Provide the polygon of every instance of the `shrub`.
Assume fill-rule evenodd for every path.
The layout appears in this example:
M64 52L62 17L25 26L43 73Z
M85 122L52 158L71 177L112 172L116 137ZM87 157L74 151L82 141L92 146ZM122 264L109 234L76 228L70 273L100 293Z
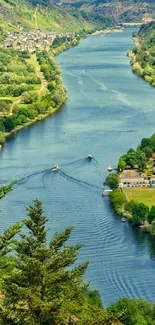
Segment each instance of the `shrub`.
M109 186L111 189L115 189L118 188L119 182L119 178L118 174L114 173L116 174L111 173L113 174L110 174L107 176L105 181L104 184L105 185Z

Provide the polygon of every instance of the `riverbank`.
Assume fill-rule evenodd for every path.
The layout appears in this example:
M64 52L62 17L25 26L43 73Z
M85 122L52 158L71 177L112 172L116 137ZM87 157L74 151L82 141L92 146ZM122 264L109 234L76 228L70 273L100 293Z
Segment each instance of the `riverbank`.
M44 113L39 114L33 118L28 119L28 121L24 120L21 124L16 126L12 129L1 134L1 138L0 139L1 145L3 145L7 139L17 132L37 122L42 120L51 115L52 115L58 111L64 104L67 98L67 95L63 96L61 96L62 100L58 100L58 102L55 107L51 107L51 103L49 103L49 107L46 108L46 112ZM58 75L60 75L60 70L54 59L54 57L72 47L74 47L80 43L84 38L88 36L89 35L84 35L81 37L77 36L77 38L70 41L64 42L55 48L51 47L49 51L48 50L49 60L52 65L56 67ZM46 96L48 96L48 93L52 92L53 94L53 88L54 90L55 86L49 84L48 78L45 78L46 74L46 70L45 73L45 77L41 69L42 69L40 65L40 69L38 63L35 59L36 63L31 57L26 61L29 63L34 66L34 70L36 71L38 79L39 77L41 81L41 86L40 90L37 90L38 95L39 97L45 93L43 91L47 90L46 91ZM21 110L27 108L27 105L23 105L22 102L22 98L17 100L14 99L11 111L9 115L5 114L4 113L4 117L7 119L10 114L10 119L12 118L11 117L14 113L14 108L15 110L15 115L16 113L16 107L17 105L22 107ZM61 89L65 90L64 93L65 95L66 89L63 85L62 80L61 78L59 82ZM41 53L40 54L40 63L42 62ZM30 55L34 57L34 54Z
M155 207L154 205L155 191L155 135L154 133L150 138L143 138L140 144L136 150L130 148L127 153L121 156L118 163L118 172L114 174L109 174L106 178L104 185L108 186L113 190L109 194L109 198L116 213L121 216L125 217L134 225L139 227L152 234L150 235L155 235Z
M26 121L27 117L27 112L26 114L26 118L19 124L21 125L17 125L12 129L1 134L0 142L2 146L3 145L7 139L17 132L35 123L42 120L58 111L64 104L67 98L67 94L60 103L55 106L57 107L51 107L51 102L48 108L47 106L46 112L44 113L39 114L33 118L29 118ZM36 55L37 54L32 54L30 58L26 60L29 64L33 65L34 69L34 71L36 71L37 76L41 81L41 87L40 89L36 91L39 97L45 93L42 92L46 90L46 96L50 93L50 89L51 89L53 93L53 84L48 86L48 79L45 78L43 70L42 72L41 69L41 65L39 69L39 66L37 61L38 59ZM77 46L84 38L88 36L88 34L83 34L83 37L79 36L75 39L61 44L55 48L51 47L49 51L48 50L49 60L53 66L54 64L58 69L58 73L60 76L60 70L56 63L54 59L54 57L63 52L69 49L69 48ZM11 110L10 108L10 113L9 115L5 114L4 116L7 120L10 114L10 119L15 115L18 110L17 111L16 106L21 106L21 111L23 116L23 110L27 109L27 105L23 105L22 102L22 97L15 100L14 98L13 102ZM63 85L62 80L61 78L60 81L60 85L66 92L66 90ZM41 56L41 52L40 54L40 64L42 59ZM111 31L107 30L108 34ZM36 59L34 59L34 56L36 56ZM45 70L45 75L46 75L46 71Z
M35 92L37 93L38 99L43 98L47 98L46 103L44 99L42 105L46 105L45 113L43 113L44 109L40 109L39 103L37 109L38 113L36 117L36 109L33 100L31 105L25 104L23 102L23 97L19 98L15 101L14 101L12 105L12 109L10 110L10 114L4 114L4 120L1 114L1 121L5 121L10 124L14 120L14 116L16 120L18 116L18 111L20 111L23 117L24 113L24 117L22 121L23 122L16 126L14 122L12 126L8 127L12 129L1 132L1 136L0 140L2 146L5 142L5 140L17 132L35 123L44 119L50 115L52 115L56 112L62 107L65 102L67 98L66 91L62 83L62 79L58 78L58 87L55 87L54 82L53 83L52 88L49 88L50 84L49 83L49 77L45 78L46 74L45 70L45 77L43 74L44 72L41 72L42 66L41 67L42 57L41 53L39 57L40 63L40 69L37 60L33 58L28 59L28 64L33 64L35 69L37 73L37 77L41 79L41 88ZM59 77L60 75L60 70L54 59L54 56L69 48L78 44L77 39L76 42L69 44L64 44L60 46L55 50L51 49L48 53L49 59L49 64L51 64L53 69L54 65ZM54 107L52 107L52 103L55 103L48 100L48 97L51 93L51 98L56 101ZM57 89L60 89L61 95L57 95L58 91ZM32 105L32 108L27 108ZM31 114L31 112L32 111L35 113ZM48 106L48 101L50 102ZM62 94L63 90L63 96ZM44 55L43 58L44 60ZM36 63L36 68L35 66ZM31 99L30 102L31 104Z
M150 24L142 25L138 33L133 33L133 37L132 38L135 44L135 46L127 53L130 58L130 63L132 67L132 71L142 78L147 82L154 87L155 87L155 79L154 58L154 47L155 43L154 39L155 27L155 22L151 22Z
M120 27L116 28L113 28L104 30L100 30L96 31L93 33L91 34L94 36L99 34L104 35L106 35L110 33L118 33L123 32L123 29Z
M42 115L40 115L34 119L28 122L23 125L18 126L14 128L14 129L9 132L6 132L5 134L5 138L7 139L21 130L30 126L35 123L43 120L49 116L54 114L62 107L65 102L65 100L60 106L51 110L47 113ZM67 97L66 98L67 100Z

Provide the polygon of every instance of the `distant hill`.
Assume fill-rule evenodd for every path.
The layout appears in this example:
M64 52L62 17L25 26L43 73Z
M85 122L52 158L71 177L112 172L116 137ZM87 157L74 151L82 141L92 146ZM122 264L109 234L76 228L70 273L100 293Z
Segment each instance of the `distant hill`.
M155 18L155 1L153 0L98 0L58 0L59 4L64 8L78 8L78 9L99 14L103 14L103 15L112 17L118 22L148 22L152 19L150 18Z
M82 30L86 30L89 31L99 29L106 27L113 26L115 22L111 19L109 19L99 15L93 14L86 15L82 12L71 10L72 12L65 11L67 10L62 10L59 6L54 4L54 1L44 0L0 0L0 29L5 32L10 30L33 29L37 28L41 29L52 30L58 32L63 32L61 31L70 32L78 32Z

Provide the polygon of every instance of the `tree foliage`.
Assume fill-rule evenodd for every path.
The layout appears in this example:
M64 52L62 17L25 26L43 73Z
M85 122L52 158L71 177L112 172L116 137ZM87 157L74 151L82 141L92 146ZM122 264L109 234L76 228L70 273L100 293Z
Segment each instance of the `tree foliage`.
M108 309L111 313L117 317L124 325L154 325L155 323L155 319L154 315L155 311L155 305L149 303L142 299L137 299L139 300L134 299L130 300L126 298L122 298L124 299L121 299L117 302L111 305Z
M110 174L107 176L105 181L104 184L105 185L109 186L111 189L117 189L119 184L119 177L117 173L113 174L114 173Z
M151 23L142 26L139 31L138 35L139 39L139 44L133 48L134 59L130 61L133 67L133 71L143 78L153 86L155 87L155 24L153 20Z
M132 222L134 225L138 225L143 224L141 223L145 221L149 211L149 207L142 203L138 203L136 202L132 207Z

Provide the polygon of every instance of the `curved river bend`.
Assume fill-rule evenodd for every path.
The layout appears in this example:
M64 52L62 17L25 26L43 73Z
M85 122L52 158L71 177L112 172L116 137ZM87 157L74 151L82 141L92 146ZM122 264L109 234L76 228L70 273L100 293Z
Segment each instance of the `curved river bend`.
M56 231L61 231L69 225L76 225L71 238L72 243L79 242L84 244L79 257L80 261L90 260L90 264L85 276L86 280L92 280L91 287L99 290L105 305L123 296L132 297L143 297L151 301L155 301L155 243L140 232L129 225L120 222L120 218L113 214L108 201L101 197L103 180L107 173L107 165L116 164L120 155L131 147L135 148L143 137L150 136L155 130L155 89L132 73L126 51L132 47L131 33L133 29L127 29L122 33L110 34L104 37L100 35L89 37L76 47L61 54L56 58L62 69L64 83L68 89L68 99L65 106L55 115L18 133L16 137L9 140L0 154L0 178L2 185L16 178L20 181L14 186L14 190L1 201L0 228L1 232L10 224L23 219L25 212L24 206L28 205L33 198L37 197L43 201L45 212L49 217L48 228L49 226L48 239ZM49 168L58 163L62 168L60 172L52 173ZM90 153L97 159L90 162L84 159Z

